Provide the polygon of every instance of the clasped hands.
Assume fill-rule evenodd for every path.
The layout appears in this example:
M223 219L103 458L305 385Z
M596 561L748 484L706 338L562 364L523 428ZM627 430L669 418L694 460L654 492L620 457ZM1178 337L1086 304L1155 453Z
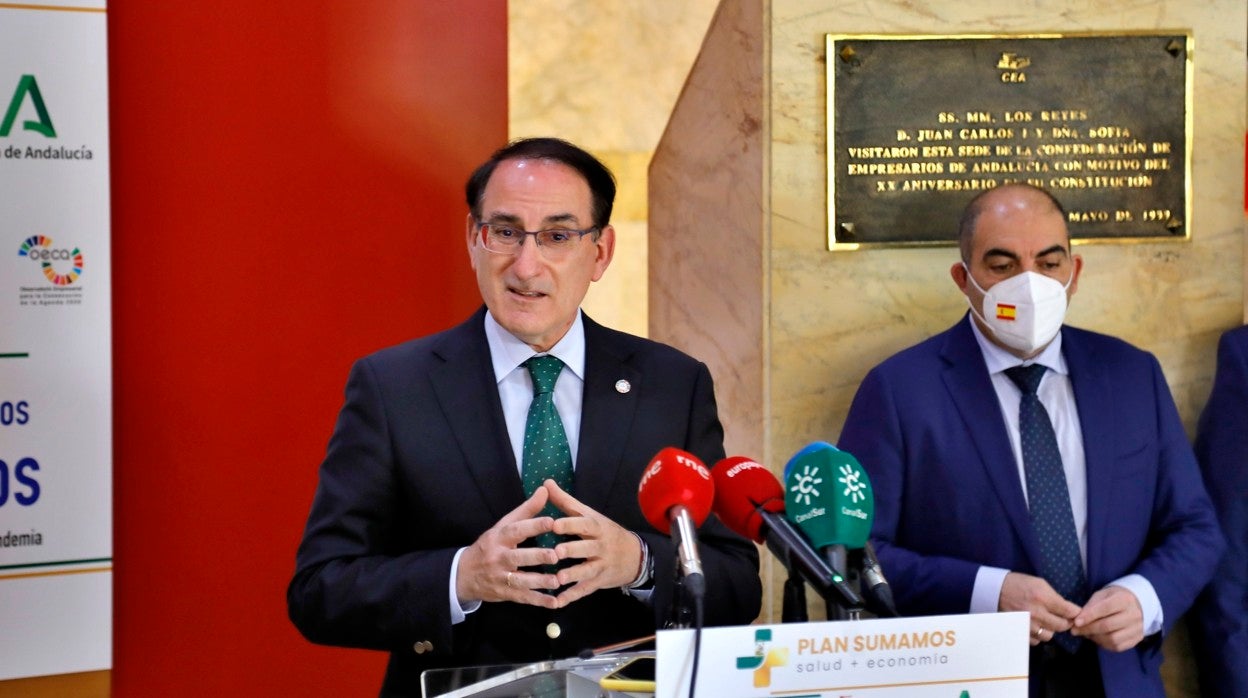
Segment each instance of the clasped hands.
M623 587L636 577L641 558L640 542L638 537L561 489L553 480L547 480L531 497L485 532L460 555L456 592L461 603L509 601L553 609L561 608L600 589ZM553 548L519 547L524 541L546 532L572 537ZM523 568L557 564L564 559L579 559L583 561L552 574ZM564 517L556 519L539 515L548 501L564 513ZM571 585L556 596L543 592Z
M1111 585L1096 591L1082 607L1063 598L1043 578L1009 571L1002 586L999 607L1000 611L1027 611L1031 618L1030 644L1034 646L1051 640L1056 633L1068 631L1075 636L1083 637L1108 650L1119 652L1132 648L1143 639L1143 613L1138 599L1127 588Z

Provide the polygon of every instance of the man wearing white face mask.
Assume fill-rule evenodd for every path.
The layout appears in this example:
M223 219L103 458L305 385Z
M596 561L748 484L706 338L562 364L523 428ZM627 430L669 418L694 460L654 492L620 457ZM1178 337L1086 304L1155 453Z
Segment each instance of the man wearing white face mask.
M864 378L843 428L839 447L856 455L868 471L876 493L873 539L903 615L1026 610L1031 615L1031 696L1165 696L1159 672L1162 640L1211 576L1223 544L1195 459L1155 357L1114 338L1062 325L1069 298L1076 292L1083 259L1072 254L1064 210L1048 192L1026 185L1008 185L977 195L964 212L959 235L960 261L951 267L951 277L968 301L970 312L950 329L883 362Z

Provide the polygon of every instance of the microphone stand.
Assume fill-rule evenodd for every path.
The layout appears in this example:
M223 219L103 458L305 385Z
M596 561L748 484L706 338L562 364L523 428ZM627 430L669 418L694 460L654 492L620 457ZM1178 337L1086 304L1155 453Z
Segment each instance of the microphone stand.
M865 596L860 573L860 565L856 564L859 559L856 550L849 550L847 555L845 576L847 584L853 589L858 592L860 596ZM864 610L867 604L864 597Z
M672 520L671 527L672 538L680 540L675 552L673 602L672 615L675 628L689 628L692 621L701 621L694 617L697 612L700 616L701 602L705 594L705 579L696 555L696 535L691 521L688 517L682 516ZM694 563L688 564L692 571L685 575L686 565L691 559ZM685 546L690 546L692 553Z
M671 613L670 628L687 629L692 626L694 630L694 640L693 663L690 682L689 697L693 698L696 688L700 660L701 644L701 635L703 624L703 607L701 598L696 597L685 582L678 554L677 560L674 566L673 599ZM699 573L698 580L702 579Z
M783 590L782 616L781 621L785 623L796 622L805 622L809 621L805 589L805 583L798 574L790 570L788 577L785 582Z
M851 611L848 610L836 603L834 599L825 598L827 613L827 620L832 621L841 621L851 619Z
M671 610L671 615L668 628L685 629L691 626L693 613L688 592L685 588L683 576L678 562L673 569L673 598Z
M858 590L850 576L847 563L847 551L844 545L831 545L823 548L825 556L830 568L834 573L843 575L847 584L856 591ZM834 621L847 620L851 618L851 611L840 603L829 598L825 600L826 604L827 620ZM853 614L853 619L857 619L857 615Z
M862 609L857 607L845 607L833 596L824 596L827 613L827 620L846 620L855 621L860 620Z

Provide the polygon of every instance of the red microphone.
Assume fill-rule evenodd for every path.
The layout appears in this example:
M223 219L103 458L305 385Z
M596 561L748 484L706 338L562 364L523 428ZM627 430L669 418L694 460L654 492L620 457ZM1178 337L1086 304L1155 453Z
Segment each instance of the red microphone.
M862 609L862 599L847 585L840 574L832 570L801 533L785 517L784 489L776 477L764 466L748 458L737 456L721 460L712 469L715 513L732 531L765 545L790 571L798 574L828 601L847 609Z
M712 471L715 493L713 507L717 515L732 531L763 544L765 536L762 530L764 523L763 512L783 513L785 509L784 490L775 476L764 466L744 456L734 456L719 461Z
M700 597L704 589L704 582L701 563L697 548L696 529L710 513L715 496L711 473L696 456L677 448L668 447L661 450L651 461L643 473L639 484L638 499L641 510L647 521L658 530L669 532L677 546L680 566L688 588L695 597Z

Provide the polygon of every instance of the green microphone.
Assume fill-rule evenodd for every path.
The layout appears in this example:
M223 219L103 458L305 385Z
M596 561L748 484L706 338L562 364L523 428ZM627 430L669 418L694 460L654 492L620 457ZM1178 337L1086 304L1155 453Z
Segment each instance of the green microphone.
M785 515L823 555L831 568L840 576L850 576L849 553L866 547L874 515L874 497L869 478L859 462L851 455L823 442L816 442L799 451L785 466Z

